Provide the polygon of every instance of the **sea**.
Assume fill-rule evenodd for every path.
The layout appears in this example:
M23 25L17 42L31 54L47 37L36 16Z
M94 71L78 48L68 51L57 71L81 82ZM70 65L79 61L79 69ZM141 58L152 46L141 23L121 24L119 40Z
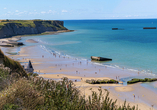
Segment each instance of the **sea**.
M58 54L72 58L78 58L76 59L86 60L90 61L91 56L98 56L102 57L111 58L113 61L105 62L97 62L94 64L105 66L109 66L115 68L122 69L127 69L131 71L140 71L140 73L152 75L157 77L157 29L143 29L143 27L157 27L157 19L122 19L118 20L64 20L64 26L70 30L75 30L72 32L61 33L53 35L49 35L31 36L31 38L39 42L41 48L49 52L53 52ZM30 39L30 37L24 37L22 40ZM118 28L118 30L114 30L111 28Z

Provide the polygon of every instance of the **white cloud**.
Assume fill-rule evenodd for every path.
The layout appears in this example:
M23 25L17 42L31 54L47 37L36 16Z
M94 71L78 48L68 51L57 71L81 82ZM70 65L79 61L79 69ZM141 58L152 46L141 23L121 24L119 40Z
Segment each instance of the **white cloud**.
M19 12L19 10L14 11L17 12Z
M69 12L66 10L62 10L62 14L63 13Z
M6 7L3 9L8 9Z
M135 17L139 17L139 15L134 15Z
M41 11L42 15L43 14L47 13L45 11Z
M27 13L30 15L34 13L32 12Z
M124 17L132 17L132 15L127 15Z
M53 10L50 10L46 13L51 14L49 13L55 14L57 12Z

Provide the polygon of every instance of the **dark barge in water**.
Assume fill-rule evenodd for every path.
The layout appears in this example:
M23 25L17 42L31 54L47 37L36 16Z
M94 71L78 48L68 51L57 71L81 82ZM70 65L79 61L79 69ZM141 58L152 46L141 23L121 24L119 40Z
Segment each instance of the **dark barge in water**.
M143 29L156 29L156 27L143 27Z
M118 30L118 28L112 28L112 30Z
M92 60L101 61L113 61L111 60L113 59L100 57L92 56L91 57Z

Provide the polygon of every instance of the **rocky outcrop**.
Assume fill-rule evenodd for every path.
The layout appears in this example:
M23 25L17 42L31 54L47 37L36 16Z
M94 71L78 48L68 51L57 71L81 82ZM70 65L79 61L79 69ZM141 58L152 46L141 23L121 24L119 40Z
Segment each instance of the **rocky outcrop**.
M44 20L31 20L31 23L30 20L26 20L25 21L24 23L22 20L15 20L17 21L12 20L3 25L1 29L0 30L0 38L8 37L12 36L21 35L34 34L38 34L48 31L54 31L63 30L67 30L67 28L65 28L63 24L64 24L63 21L56 21L46 20L48 21ZM28 21L29 21L29 22L26 22ZM30 22L30 26L29 23Z

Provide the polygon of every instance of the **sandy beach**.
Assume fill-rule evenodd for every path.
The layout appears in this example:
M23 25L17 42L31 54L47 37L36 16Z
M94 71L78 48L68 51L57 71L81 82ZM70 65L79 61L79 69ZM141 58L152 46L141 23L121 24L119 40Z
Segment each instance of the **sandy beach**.
M142 86L141 87L141 83L131 85L115 84L89 84L85 82L88 79L112 79L119 80L122 78L138 76L139 74L136 72L120 69L101 66L100 65L96 65L89 61L84 61L73 58L70 58L51 53L48 52L44 50L38 45L34 46L29 46L21 48L21 49L17 55L11 55L7 54L9 57L19 61L20 63L26 67L29 60L31 60L34 70L34 72L38 72L39 76L49 79L60 80L61 78L66 77L70 80L74 81L74 83L79 90L81 91L82 95L84 95L87 97L92 94L90 87L94 91L98 92L99 85L103 88L103 92L105 95L105 91L104 89L107 89L110 93L109 97L110 96L113 100L117 99L117 103L118 105L122 105L123 104L125 100L132 106L133 105L138 105L139 110L152 110L152 104L153 106L153 110L157 109L157 104L156 100L157 98L157 94L154 92ZM5 52L6 52L11 48L17 48L15 47L7 47L1 49ZM25 42L34 43L38 43L38 42L31 39L30 39ZM156 86L156 83L153 83L154 87Z

